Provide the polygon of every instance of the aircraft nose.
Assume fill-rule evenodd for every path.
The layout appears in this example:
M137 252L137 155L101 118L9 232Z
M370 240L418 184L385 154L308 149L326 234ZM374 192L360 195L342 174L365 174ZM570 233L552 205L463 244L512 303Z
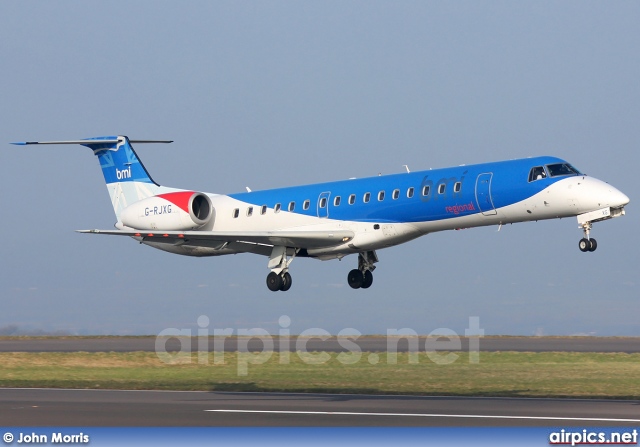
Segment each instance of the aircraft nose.
M601 180L591 177L583 177L578 180L581 192L579 202L585 210L597 210L605 207L616 208L621 208L630 202L629 197L613 186Z
M602 203L612 208L619 208L624 206L630 202L629 197L616 188L605 182L599 181L599 185L594 185L598 191L597 195Z
M612 187L611 196L612 205L610 205L614 208L621 207L627 205L630 201L629 197L616 188Z

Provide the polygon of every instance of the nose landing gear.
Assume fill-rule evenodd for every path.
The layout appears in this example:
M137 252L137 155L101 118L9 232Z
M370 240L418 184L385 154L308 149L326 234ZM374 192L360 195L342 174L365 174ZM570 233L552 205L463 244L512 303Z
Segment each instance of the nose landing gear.
M597 247L596 239L590 238L589 234L593 223L602 221L625 215L624 205L617 208L612 208L608 207L582 214L576 216L579 226L584 231L584 238L579 241L579 249L583 252L591 252L595 251Z
M597 241L594 239L589 237L590 231L592 227L592 222L585 222L581 224L581 229L582 227L584 233L584 237L579 242L579 249L583 252L592 252L596 250L597 246Z

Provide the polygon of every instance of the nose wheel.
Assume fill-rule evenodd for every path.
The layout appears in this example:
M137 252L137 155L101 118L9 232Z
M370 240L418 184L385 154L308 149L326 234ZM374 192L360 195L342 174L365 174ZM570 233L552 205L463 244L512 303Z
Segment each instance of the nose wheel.
M589 237L590 231L592 227L591 222L586 222L580 226L583 228L584 237L579 242L579 247L580 251L585 252L594 252L597 248L597 241L594 239Z
M591 239L584 238L579 241L579 249L583 252L592 252L596 250L597 246L597 242L595 239L591 238Z

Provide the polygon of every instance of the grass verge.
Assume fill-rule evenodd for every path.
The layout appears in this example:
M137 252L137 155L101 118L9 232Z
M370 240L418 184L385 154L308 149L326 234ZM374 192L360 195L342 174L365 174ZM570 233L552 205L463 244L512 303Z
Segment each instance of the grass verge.
M168 356L163 361L153 352L112 353L0 353L0 387L34 387L227 391L251 391L431 395L640 399L640 354L547 352L541 353L505 352L481 352L479 363L470 363L467 353L448 353L457 356L451 363L440 364L447 352L437 352L437 361L427 353L414 354L398 353L396 359L385 353L364 353L358 358L353 354L309 353L306 357L298 353L288 353L288 360L279 353L198 353Z

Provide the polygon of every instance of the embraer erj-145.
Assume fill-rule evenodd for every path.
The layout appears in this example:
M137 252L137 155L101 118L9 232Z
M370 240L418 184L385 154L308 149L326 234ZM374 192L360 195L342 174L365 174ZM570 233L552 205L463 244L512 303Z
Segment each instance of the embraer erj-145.
M125 136L108 136L83 140L15 143L20 145L41 144L80 144L89 147L99 159L117 220L114 230L80 230L85 233L127 236L152 247L172 253L191 256L213 256L241 253L253 253L268 257L267 287L273 291L287 291L291 286L290 264L296 256L323 260L340 259L351 254L358 254L357 267L348 273L348 284L354 289L371 287L378 250L407 242L421 236L438 231L576 216L584 235L578 244L582 252L595 252L598 243L589 235L593 223L624 215L629 197L607 183L583 174L565 160L548 156L413 172L389 175L259 191L250 191L225 195L164 187L153 181L130 144L171 141L130 140Z

